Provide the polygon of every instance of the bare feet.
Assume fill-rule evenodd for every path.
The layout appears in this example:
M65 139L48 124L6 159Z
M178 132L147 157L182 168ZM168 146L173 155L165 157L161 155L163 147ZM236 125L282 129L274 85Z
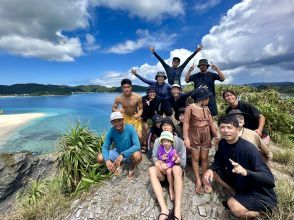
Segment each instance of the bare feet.
M128 175L128 179L131 180L133 180L135 176L135 169L131 170L130 168Z
M195 192L200 195L204 194L204 190L203 189L202 184L199 180L199 183L198 180L195 184Z

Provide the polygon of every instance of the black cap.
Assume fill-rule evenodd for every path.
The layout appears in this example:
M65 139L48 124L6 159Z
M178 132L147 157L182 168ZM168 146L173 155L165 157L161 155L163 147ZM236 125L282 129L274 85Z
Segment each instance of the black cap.
M156 92L157 94L156 86L152 85L148 87L146 93L147 94L152 91Z
M159 115L157 114L153 116L152 119L153 123L154 123L162 122L162 117Z
M175 129L175 127L173 122L171 118L169 117L165 117L167 118L163 118L161 124L160 128L161 126L161 131L162 129L163 124L168 123L166 124L170 124L173 128L174 131Z
M202 100L206 100L205 99L210 97L212 94L208 89L203 87L200 87L198 88L193 92L191 96L194 100L194 102L198 102Z
M185 113L185 109L187 108L182 107L178 109L179 110L175 112L175 119L179 121L179 116L181 113Z
M234 109L230 110L228 114L231 115L239 114L244 115L244 113L238 109Z

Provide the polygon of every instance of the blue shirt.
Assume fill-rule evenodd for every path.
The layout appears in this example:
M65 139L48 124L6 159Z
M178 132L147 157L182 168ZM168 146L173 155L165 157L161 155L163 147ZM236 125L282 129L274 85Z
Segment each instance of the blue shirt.
M164 83L161 85L158 84L157 81L153 81L145 78L137 74L134 75L139 78L142 81L149 85L154 85L156 88L157 96L162 100L166 100L170 98L172 96L171 91L171 85L167 83Z
M125 158L129 158L135 152L140 150L140 146L139 139L134 127L133 126L129 124L125 124L124 130L121 132L119 132L113 127L108 131L103 145L102 148L102 152L104 160L105 161L109 160L109 153L110 147L114 142L114 146L119 154L123 153L125 157Z

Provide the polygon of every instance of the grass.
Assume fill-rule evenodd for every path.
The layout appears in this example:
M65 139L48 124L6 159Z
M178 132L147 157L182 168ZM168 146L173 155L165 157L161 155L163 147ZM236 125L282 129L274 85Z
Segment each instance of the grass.
M14 210L6 216L1 217L2 219L7 220L20 220L43 219L58 219L70 205L73 198L69 196L62 193L62 188L61 179L57 177L53 178L55 179L49 180L37 181L33 181L29 184L28 188L18 195L18 198L14 206Z
M277 180L276 182L276 186L275 190L277 194L278 198L278 204L276 208L271 212L273 213L267 213L266 218L273 220L290 220L294 219L294 211L293 213L294 207L294 188L293 184L288 182L284 180Z

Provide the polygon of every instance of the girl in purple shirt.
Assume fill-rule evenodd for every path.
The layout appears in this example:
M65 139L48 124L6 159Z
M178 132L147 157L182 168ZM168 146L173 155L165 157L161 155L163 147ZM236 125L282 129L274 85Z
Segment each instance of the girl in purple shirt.
M174 144L174 140L173 135L171 132L167 131L163 131L160 136L159 141L160 145L158 149L158 159L160 160L161 166L160 172L163 174L167 175L167 177L169 184L169 191L171 200L173 201L174 197L174 188L173 183L172 168L175 164L176 158L177 160L178 155L176 151L173 146Z

